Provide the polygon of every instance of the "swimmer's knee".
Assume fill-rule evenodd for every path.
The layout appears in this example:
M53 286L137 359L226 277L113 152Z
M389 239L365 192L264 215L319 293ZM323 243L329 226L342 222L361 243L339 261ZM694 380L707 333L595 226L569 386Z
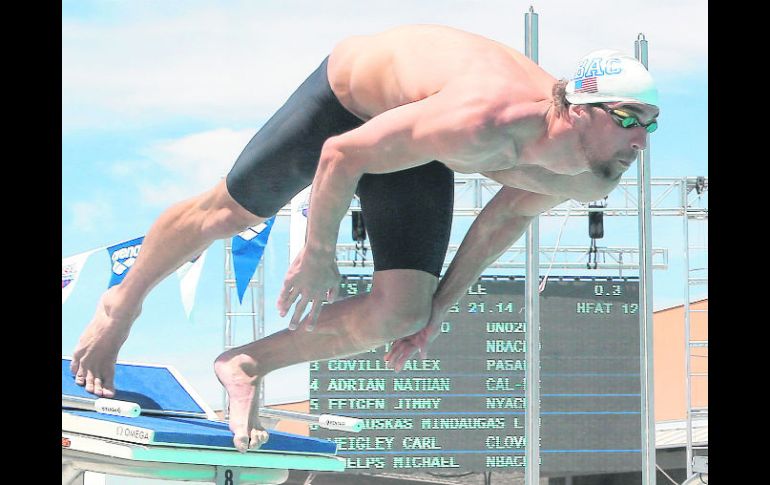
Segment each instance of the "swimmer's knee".
M425 328L430 319L431 313L429 303L426 307L417 312L406 313L399 321L401 322L394 325L394 331L392 337L393 340L408 336L418 332Z
M370 298L370 310L367 315L376 315L377 325L380 330L380 336L383 340L392 341L418 332L426 326L431 316L433 296L438 284L438 278L423 271L409 269L375 270Z
M377 302L376 310L381 329L384 339L390 341L398 339L418 332L426 326L431 316L431 299L426 300L415 298L404 300L389 299L386 297Z
M223 179L214 188L200 196L196 205L203 215L202 230L216 239L221 239L230 237L262 222L266 219L253 214L234 200L227 190L226 184Z

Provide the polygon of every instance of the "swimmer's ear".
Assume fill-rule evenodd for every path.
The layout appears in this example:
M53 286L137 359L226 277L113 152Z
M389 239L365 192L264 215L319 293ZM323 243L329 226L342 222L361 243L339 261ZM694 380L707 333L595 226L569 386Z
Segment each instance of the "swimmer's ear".
M590 106L585 104L570 104L568 107L570 114L574 113L577 117L585 116L589 113Z
M589 113L590 111L590 106L585 104L569 104L567 108L567 117L571 122L584 121L590 119Z

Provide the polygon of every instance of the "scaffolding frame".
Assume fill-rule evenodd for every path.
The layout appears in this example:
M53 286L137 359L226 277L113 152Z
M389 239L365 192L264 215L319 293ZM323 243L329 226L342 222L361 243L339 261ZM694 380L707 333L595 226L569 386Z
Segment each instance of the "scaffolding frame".
M701 177L689 176L687 177L670 177L652 178L650 182L652 198L650 209L653 216L684 216L686 212L693 217L708 217L708 208L694 206L695 197L691 194ZM631 192L638 188L638 180L629 178L620 180L618 185L608 196L608 207L588 207L589 203L570 200L540 214L546 216L585 216L590 212L602 212L607 216L639 216L637 197ZM452 216L477 216L486 204L501 188L501 184L476 174L456 174L454 182L455 188L455 205ZM360 210L358 199L354 198L347 213L350 217L352 210ZM290 216L291 212L289 204L278 211L277 216ZM703 181L703 194L707 200L708 180L707 176Z
M542 260L540 268L569 269L586 269L589 252L587 248L579 246L563 246L559 247L539 247L539 255ZM599 259L603 261L597 269L604 270L633 270L639 268L639 251L637 247L598 247L597 252ZM368 247L363 248L352 243L338 243L336 247L336 260L339 268L349 268L353 267L368 268L373 267L373 263L362 251L369 251ZM518 246L511 246L495 261L487 268L519 269L525 268L526 263L523 259L526 255L526 248ZM668 248L654 248L652 251L653 269L667 269L669 257ZM444 270L448 267L459 248L459 244L450 244L447 251L447 255L443 265Z
M698 268L691 268L693 251L708 251L708 239L704 238L705 245L701 246L693 246L690 242L690 225L697 224L703 226L707 225L708 219L707 211L701 207L704 201L707 203L707 179L700 177L681 186L681 197L688 207L683 218L683 244L685 288L684 300L685 346L685 372L686 426L686 460L687 478L694 477L694 460L698 451L705 451L707 456L708 446L693 446L693 433L694 421L698 419L708 419L708 406L702 407L694 407L692 401L692 392L693 378L708 378L708 372L702 373L692 373L692 348L708 348L708 340L693 340L691 333L691 321L695 313L704 315L708 323L708 308L699 310L692 309L690 305L690 287L708 284L708 269L707 258L704 267Z
M651 196L649 208L652 216L683 218L683 235L686 261L685 308L685 326L688 337L691 314L696 311L689 308L689 286L707 283L707 278L691 277L689 249L708 249L689 245L688 221L708 221L708 177L694 177L654 178L650 180ZM237 302L230 240L225 240L225 295L224 334L225 350L234 346L235 318L250 318L254 339L264 337L264 267L261 261L243 300L251 302L251 312L237 312L232 309L242 307ZM636 179L622 179L615 190L609 194L607 207L588 207L589 203L571 200L542 213L541 217L586 216L591 212L601 212L605 215L635 217L640 214L633 191L639 187ZM455 179L455 206L452 217L476 216L500 188L501 184L477 175L458 174ZM541 266L562 269L585 268L586 248L574 247L540 247L539 254L543 259ZM603 263L599 269L639 270L639 248L624 248L599 248L599 253L605 261L610 260L610 264ZM687 372L686 379L687 397L688 475L692 468L692 419L704 411L691 408L690 391L691 379L689 363L691 346L704 344L690 341L687 337ZM351 243L338 243L336 255L340 267L372 267L371 261L362 261L361 248ZM527 263L521 261L527 249L513 245L489 268L524 268ZM668 248L650 249L652 269L668 269ZM444 267L448 265L459 246L453 243L449 248ZM278 217L289 217L291 213L290 204L278 210ZM358 200L354 198L347 214L360 209ZM223 408L227 409L225 396Z
M653 182L650 175L649 145L639 153L637 167L637 199L627 190L628 184L620 183L620 192L625 193L627 205L631 201L636 205L635 209L626 208L625 215L637 215L639 234L638 253L640 326L641 421L642 482L646 485L656 485L656 456L654 411L653 310L652 273L653 269L652 226L652 215L662 215L666 208L656 208L656 202L666 198L667 193L661 194L656 201L652 199ZM527 357L526 382L533 385L527 385L525 391L526 406L525 425L527 444L525 451L525 485L539 484L539 415L540 411L539 386L539 255L539 218L557 211L552 210L533 218L525 234L525 320L530 331L526 332ZM688 474L692 465L690 381L690 327L689 287L692 282L700 282L699 278L691 279L689 265L689 243L685 242L685 255L687 270L685 285L685 316L687 356L686 378L687 406L687 460ZM525 55L538 65L538 16L531 5L525 16ZM471 182L473 206L468 214L462 214L462 207L453 208L453 217L461 215L477 215L485 205L482 189L497 186L481 176L457 177ZM634 44L635 57L646 69L648 65L648 42L640 32ZM687 227L691 212L686 199L688 194L683 190L685 201L680 200L679 208L671 208L674 215L683 215L685 222L685 241L687 241ZM608 215L614 215L604 207L585 207L583 202L578 213L600 210ZM704 177L698 177L702 189L706 186ZM261 309L258 317L255 310L255 319L263 317ZM285 215L286 206L277 215ZM685 178L674 183L687 183ZM567 214L572 213L572 207L568 207ZM673 184L669 184L669 190L673 190ZM699 212L694 209L692 216Z
M223 317L224 325L223 346L226 351L242 344L237 344L236 331L240 324L250 324L252 333L252 342L265 337L264 305L264 264L261 260L248 284L246 291L243 296L243 300L239 301L234 269L232 247L232 238L224 239L224 313ZM229 419L229 410L227 392L223 388L223 410L225 417ZM264 382L260 388L260 402L264 402Z

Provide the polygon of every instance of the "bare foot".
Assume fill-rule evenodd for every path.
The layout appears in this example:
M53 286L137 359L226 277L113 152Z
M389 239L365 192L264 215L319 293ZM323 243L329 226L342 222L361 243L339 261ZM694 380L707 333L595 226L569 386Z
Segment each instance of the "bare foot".
M85 386L86 391L101 397L111 398L115 396L114 375L118 353L129 334L131 325L141 312L141 306L138 310L130 311L118 311L118 298L116 294L116 287L112 287L103 293L97 305L94 317L82 334L74 351L70 369L75 378L76 385Z
M229 428L234 433L233 442L238 451L245 452L251 448L258 448L268 440L269 436L262 426L258 418L260 404L259 399L259 390L262 376L257 373L257 362L248 355L238 353L236 348L222 353L214 363L215 374L226 390L229 400Z

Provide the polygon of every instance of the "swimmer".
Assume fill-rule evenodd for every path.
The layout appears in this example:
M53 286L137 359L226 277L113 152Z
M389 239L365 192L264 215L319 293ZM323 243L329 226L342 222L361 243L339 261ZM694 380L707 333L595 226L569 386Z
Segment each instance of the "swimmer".
M71 371L88 392L107 398L114 397L114 364L148 293L163 279L219 239L228 238L271 217L312 182L306 244L288 269L277 305L282 317L291 313L289 328L219 355L213 369L228 393L234 445L241 451L258 447L268 438L258 419L260 381L270 371L302 362L347 357L393 341L387 360L396 370L415 352L422 354L437 334L442 318L480 274L524 233L533 217L569 199L586 202L601 199L614 189L657 127L657 90L647 70L633 57L613 50L596 50L581 59L571 80L557 80L517 50L481 36L439 25L414 25L342 40L245 147L225 179L204 193L169 207L153 224L145 237L141 253L122 283L107 290L101 297L94 316L74 349ZM334 258L339 226L355 193L359 196L373 254L374 268L372 292L335 301L340 277ZM448 245L453 211L453 172L481 174L503 185L474 221L443 278L439 278Z

